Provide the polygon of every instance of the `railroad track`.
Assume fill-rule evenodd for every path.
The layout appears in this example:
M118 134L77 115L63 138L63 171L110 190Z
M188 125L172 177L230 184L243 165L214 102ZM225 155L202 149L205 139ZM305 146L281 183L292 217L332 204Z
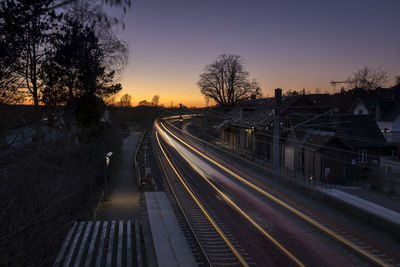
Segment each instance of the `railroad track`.
M328 236L333 237L341 243L377 264L383 266L400 266L400 256L381 246L367 239L348 228L317 212L294 200L284 196L283 200L288 203L303 214L305 218L301 218L320 230L325 229L324 232L328 234ZM198 138L192 136L187 130L187 123L182 130L170 124L176 131L182 132L185 136L201 146L199 142ZM236 170L236 173L240 173L240 170Z
M234 235L225 228L223 221L216 217L214 212L197 197L193 191L177 171L170 161L166 153L163 149L156 133L160 149L164 157L160 159L161 166L166 178L169 188L171 200L175 207L178 220L183 227L185 234L200 266L250 266L255 265L254 261L248 255L243 247L235 240Z

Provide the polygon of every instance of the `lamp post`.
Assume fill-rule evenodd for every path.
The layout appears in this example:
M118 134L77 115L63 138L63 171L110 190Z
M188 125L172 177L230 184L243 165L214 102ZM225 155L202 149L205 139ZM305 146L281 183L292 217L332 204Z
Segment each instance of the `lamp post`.
M113 153L114 152L108 152L105 157L105 165L104 182L104 201L107 201L107 172L108 166L109 166L111 162L110 159Z

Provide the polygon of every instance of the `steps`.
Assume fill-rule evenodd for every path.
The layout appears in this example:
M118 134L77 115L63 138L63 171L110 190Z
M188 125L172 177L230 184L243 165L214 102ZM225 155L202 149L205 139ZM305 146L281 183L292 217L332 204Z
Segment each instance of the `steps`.
M146 251L144 247L144 241L142 227L138 221L124 220L114 221L89 221L73 222L72 226L63 244L53 266L141 266L146 266Z

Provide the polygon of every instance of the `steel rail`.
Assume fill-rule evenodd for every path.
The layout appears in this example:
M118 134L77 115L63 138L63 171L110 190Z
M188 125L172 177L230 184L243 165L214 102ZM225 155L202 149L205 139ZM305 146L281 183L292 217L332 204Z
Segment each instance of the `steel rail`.
M347 240L349 240L359 247L363 248L364 250L380 259L384 259L385 265L388 266L395 266L399 265L400 259L398 255L393 254L393 252L388 250L380 245L373 243L369 240L363 237L344 226L339 224L324 216L317 212L317 214L302 205L302 204L295 201L295 206L300 205L300 210L298 206L297 209L301 211L308 216L319 222ZM182 125L181 129L172 124L168 121L173 128L179 132L183 133L186 138L191 141L200 146L206 143L212 147L220 151L227 152L231 154L229 151L225 151L218 147L201 139L198 137L193 135L188 131L187 126L193 122L191 121L186 123ZM289 199L289 202L295 200ZM232 155L237 157L237 155L233 154ZM242 160L244 159L240 158Z
M185 213L184 209L179 200L177 195L174 190L172 184L169 180L170 179L165 179L167 182L169 187L178 207L181 212L186 224L193 236L199 249L200 249L203 260L207 261L207 266L211 266L211 262L206 253L198 237L193 228L190 224L189 219ZM167 174L161 161L161 160L160 156L159 159L160 165L165 177L167 177Z
M163 148L158 137L158 132L156 132L156 138L159 146L165 158L169 164L171 168L180 181L181 183L192 198L199 208L200 208L204 215L214 228L225 243L230 249L235 256L242 265L243 266L249 266L244 259L233 245L222 231L215 221L214 220L208 213L194 193L188 186L185 182L184 180L170 160Z
M258 230L269 240L277 247L296 264L301 267L305 267L305 265L291 253L282 245L258 224L245 212L234 202L224 193L213 184L204 174L199 168L190 162L185 155L184 155L178 151L178 152L193 169L212 187L217 193L221 195L222 198L232 206L233 206L236 211L240 214L247 220Z
M311 225L335 239L373 262L378 265L383 266L387 266L389 265L377 257L369 253L365 250L357 246L357 245L341 236L325 226L311 218L302 212L292 207L278 198L252 183L240 176L201 152L181 139L170 131L162 122L160 122L161 126L172 136L179 141L185 146L208 161L212 163L246 185L258 192L267 197L284 208L288 210Z

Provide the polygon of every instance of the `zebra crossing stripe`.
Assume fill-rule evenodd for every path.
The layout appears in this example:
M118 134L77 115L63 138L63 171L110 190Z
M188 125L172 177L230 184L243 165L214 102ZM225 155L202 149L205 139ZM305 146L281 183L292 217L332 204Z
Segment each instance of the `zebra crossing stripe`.
M112 221L111 223L111 227L109 236L109 240L107 252L106 266L111 266L112 260L113 250L114 244L115 226L115 221Z
M95 245L97 239L97 235L100 224L100 221L97 221L95 224L95 226L90 243L88 252L86 258L86 260L84 266L90 266L91 260L93 257L93 253Z
M69 252L66 260L65 261L63 266L67 267L70 266L70 262L71 262L74 251L82 231L83 227L85 223L86 222L81 222L78 229L77 233L75 234L74 239L69 250Z
M71 239L73 233L76 227L77 223L75 222L74 222L72 227L68 233L66 238L55 261L54 265L53 265L54 267L59 266L64 255L66 249Z
M87 224L83 239L82 240L79 248L79 252L77 257L76 258L74 267L79 267L83 253L85 249L87 240L91 229L92 223L93 222L88 222L88 224Z
M139 267L143 267L142 257L141 248L140 232L139 229L139 222L137 221L135 221L135 228L136 244L137 262L137 266Z
M123 241L123 222L121 219L119 222L118 239L118 245L117 250L118 248L117 255L117 266L122 266L122 259Z
M96 266L94 267L117 266L134 266L143 267L143 263L145 255L141 252L144 248L141 226L138 220L112 220L108 221L85 221L73 222L63 242L52 267L83 267Z
M103 228L102 229L100 242L98 248L98 252L96 261L95 265L96 267L100 267L101 265L102 257L104 249L104 245L106 237L107 227L108 223L106 220L103 224Z
M133 266L132 261L132 248L131 243L132 245L131 232L131 220L128 220L127 223L127 266Z

